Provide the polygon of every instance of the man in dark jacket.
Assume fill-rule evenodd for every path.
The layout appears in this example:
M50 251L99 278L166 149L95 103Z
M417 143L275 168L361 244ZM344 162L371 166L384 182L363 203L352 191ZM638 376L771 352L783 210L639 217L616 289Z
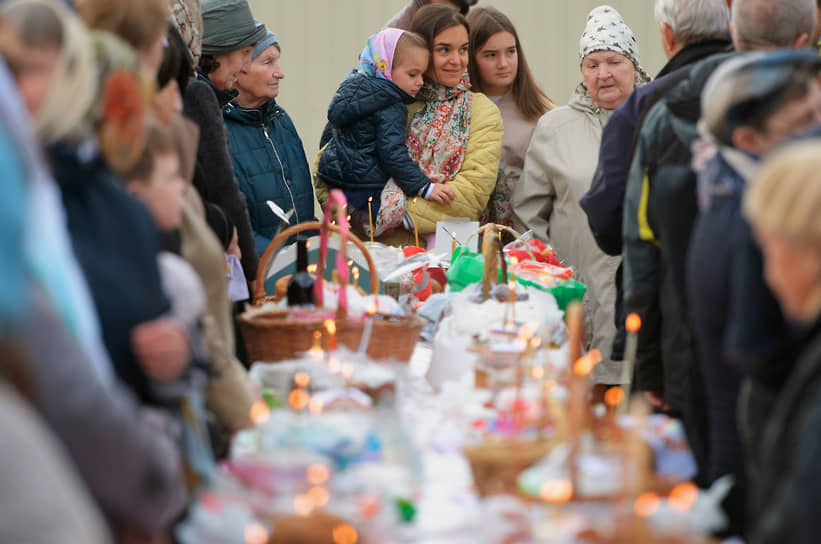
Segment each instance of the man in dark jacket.
M724 0L709 0L703 3L690 0L656 0L655 17L661 28L662 42L668 61L654 81L638 88L613 114L603 130L598 165L590 190L580 202L587 215L591 230L601 250L610 255L620 255L622 246L621 232L625 187L635 133L643 113L670 89L687 76L693 64L716 53L728 51L731 47L729 39L729 13Z
M662 41L668 61L654 81L636 89L630 96L613 114L603 130L598 165L589 191L579 203L587 215L591 230L599 246L605 253L616 256L622 253L622 218L626 181L636 135L646 113L666 92L688 76L693 64L712 55L730 50L729 31L729 12L723 0L709 0L703 3L691 0L656 0L655 17L660 26ZM616 276L617 294L615 318L618 332L614 341L612 358L623 359L625 333L622 282L623 269L620 265Z
M692 145L698 136L696 125L700 115L702 90L709 77L723 59L712 57L694 67L689 77L674 88L648 112L637 141L628 179L624 212L623 233L625 312L638 312L643 322L636 365L636 388L647 392L655 405L669 407L680 412L700 469L700 485L709 483L708 429L704 385L693 344L691 318L685 294L685 266L692 229L698 212L695 174L692 169ZM736 0L733 6L734 44L738 50L764 49L805 45L815 20L804 13L805 4L814 9L813 0Z
M712 76L704 92L702 122L711 144L703 153L715 153L710 159L698 157L697 162L705 164L698 175L702 211L693 229L687 272L687 284L700 365L704 374L710 420L710 474L712 478L733 474L742 494L746 486L741 441L738 430L736 409L743 372L747 370L756 375L759 368L772 375L772 370L786 370L790 364L772 364L771 360L793 343L792 335L774 297L765 283L760 253L748 225L741 215L741 197L747 184L758 169L759 159L792 134L801 134L821 121L821 90L816 79L821 69L821 60L815 52L786 50L773 53L750 53L726 63ZM750 447L750 459L759 448Z

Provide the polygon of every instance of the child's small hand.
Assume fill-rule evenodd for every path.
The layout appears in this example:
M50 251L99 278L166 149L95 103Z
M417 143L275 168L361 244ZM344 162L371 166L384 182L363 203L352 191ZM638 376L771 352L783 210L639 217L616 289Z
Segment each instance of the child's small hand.
M234 226L231 241L226 251L226 253L236 256L240 261L242 258L242 253L239 246L238 241L238 233L236 228Z
M168 319L159 318L153 321L143 323L137 326L132 330L131 337L132 348L138 362L146 375L159 382L169 382L178 378L186 368L190 352L190 343L188 334L182 326Z
M455 198L455 193L453 189L447 185L437 183L433 185L433 189L428 197L428 200L444 205L450 205Z

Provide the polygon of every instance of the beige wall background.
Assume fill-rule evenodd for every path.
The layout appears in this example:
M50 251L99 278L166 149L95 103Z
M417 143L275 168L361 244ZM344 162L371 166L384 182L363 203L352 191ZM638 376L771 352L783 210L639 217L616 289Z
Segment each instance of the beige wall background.
M275 32L282 48L282 66L286 76L282 83L278 101L290 114L302 138L308 159L312 162L326 118L327 107L338 85L355 64L368 36L377 31L406 4L408 0L249 0L254 15ZM508 15L516 27L529 63L537 80L552 99L559 104L565 104L581 78L579 70L578 43L588 12L604 2L600 0L479 0L479 5L493 5ZM657 26L653 17L653 0L606 0L608 4L616 8L636 34L639 43L642 64L649 73L656 74L665 62Z

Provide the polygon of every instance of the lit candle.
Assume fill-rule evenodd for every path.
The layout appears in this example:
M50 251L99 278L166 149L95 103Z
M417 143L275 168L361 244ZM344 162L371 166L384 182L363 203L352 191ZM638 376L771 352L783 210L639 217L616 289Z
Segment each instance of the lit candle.
M635 313L631 313L627 318L625 322L625 326L627 334L625 349L625 358L623 362L621 381L624 386L625 392L623 400L620 406L620 412L626 410L627 405L631 392L632 376L637 353L638 341L638 334L642 324L640 316Z
M313 334L313 344L309 351L309 355L311 359L316 360L320 360L324 358L324 351L321 346L320 343L322 335L321 331L315 331Z
M358 286L359 279L360 275L359 268L355 265L352 269L352 275L354 282L355 285Z
M418 222L416 203L418 197L415 197L412 201L413 215L414 223L414 227L415 243L416 247L419 247Z
M331 319L324 320L324 325L329 335L327 349L330 352L337 348L337 339L335 335L337 331L337 327L335 321Z
M511 279L508 284L509 288L509 299L511 306L511 320L515 325L516 321L515 305L516 303L516 286L515 277L511 275Z
M372 211L372 204L373 198L371 195L368 199L369 220L370 234L370 242L373 243L374 241L374 231Z
M458 245L455 235L456 234L451 233L452 241L452 250L451 256L452 258L455 253L456 249Z

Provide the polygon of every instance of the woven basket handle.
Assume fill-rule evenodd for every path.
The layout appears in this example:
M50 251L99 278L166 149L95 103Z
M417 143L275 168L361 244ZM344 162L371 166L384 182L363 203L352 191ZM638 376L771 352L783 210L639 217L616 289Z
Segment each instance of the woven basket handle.
M466 246L472 238L479 235L487 230L492 229L498 232L505 231L509 232L517 239L524 242L525 248L531 258L535 261L536 259L529 245L518 232L508 226L495 224L496 223L487 223L471 234L464 242Z
M312 230L320 230L324 228L322 223L314 221L297 224L283 231L275 238L270 243L261 257L257 271L254 295L254 305L261 304L266 295L264 282L268 266L274 260L284 244L290 237L301 232ZM377 295L379 291L379 280L375 265L371 256L366 247L359 238L349 232L349 240L358 248L365 258L370 272L371 294ZM327 227L332 232L340 233L340 229L335 225L331 224ZM318 276L322 277L322 270L318 266Z
M338 189L331 189L326 204L323 220L323 227L320 232L320 251L318 267L318 272L323 271L326 264L330 234L329 227L332 223L333 212L335 206L341 239L340 249L337 253L336 265L339 278L339 284L337 314L338 319L343 319L347 317L347 295L348 271L346 263L346 243L350 232L347 217L347 201L342 191ZM321 307L324 305L323 277L320 272L314 284L316 304Z

